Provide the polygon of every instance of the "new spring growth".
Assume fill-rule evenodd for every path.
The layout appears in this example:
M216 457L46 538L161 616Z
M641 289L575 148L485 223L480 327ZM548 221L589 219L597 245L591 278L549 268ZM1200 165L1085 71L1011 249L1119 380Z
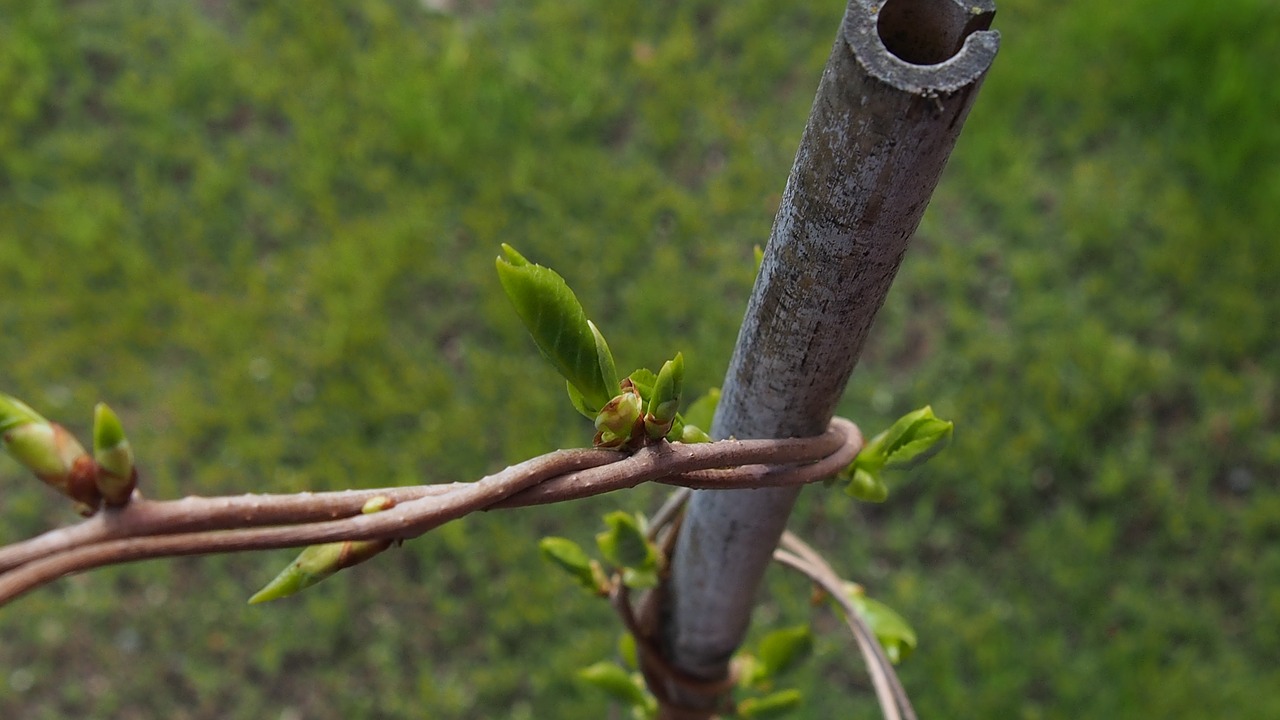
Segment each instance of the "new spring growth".
M865 589L854 583L845 583L845 589L853 607L876 636L890 661L896 665L902 660L906 659L917 647L918 641L915 631L905 619L890 607L865 595Z
M604 448L618 448L630 445L637 439L644 436L641 430L644 426L643 401L638 391L628 384L627 388L620 394L611 399L601 410L594 420L594 424L597 431L594 438L594 446Z
M531 263L510 246L503 244L503 254L496 261L498 275L505 292L540 350L568 382L570 396L576 408L592 421L620 390L615 363L607 344L598 329L588 320L578 300L563 278L551 269Z
M677 353L674 359L665 362L658 374L644 418L645 431L650 439L659 440L667 436L671 431L679 408L683 385L684 365L682 353Z
M98 466L95 482L107 506L118 507L127 504L136 486L137 475L132 448L115 413L104 403L98 403L95 408L93 438L95 460Z
M274 579L249 599L249 604L257 604L290 596L327 578L342 570L368 560L390 547L394 541L388 540L354 540L322 544L308 547ZM368 500L362 508L362 513L369 514L389 509L395 505L394 499L384 496L377 496Z
M95 482L97 469L94 461L75 438L64 427L45 419L24 403L8 395L0 394L0 431L6 451L44 482L75 501L77 512L86 517L95 514L101 503L101 497Z
M842 472L841 476L847 480L846 493L858 499L880 503L887 498L888 490L882 478L882 471L886 469L909 469L918 466L946 447L952 435L954 424L936 417L929 405L901 417L889 428L875 437L863 447L854 462Z

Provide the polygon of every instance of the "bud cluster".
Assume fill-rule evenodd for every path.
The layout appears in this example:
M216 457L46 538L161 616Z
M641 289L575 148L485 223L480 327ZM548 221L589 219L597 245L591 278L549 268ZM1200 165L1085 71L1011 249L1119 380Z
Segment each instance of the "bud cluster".
M132 451L118 418L105 404L100 403L95 409L94 432L94 455L90 455L73 435L62 426L46 419L20 400L0 393L0 438L4 447L16 460L34 473L39 479L74 501L77 512L86 517L95 514L103 503L112 507L119 507L128 503L136 486L137 474Z

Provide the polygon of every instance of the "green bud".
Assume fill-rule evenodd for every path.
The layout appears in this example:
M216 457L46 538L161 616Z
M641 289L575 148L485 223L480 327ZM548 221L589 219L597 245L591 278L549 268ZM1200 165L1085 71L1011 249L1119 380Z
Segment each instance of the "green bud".
M628 391L614 397L604 407L595 418L595 427L597 431L594 441L595 446L605 448L617 448L625 446L640 438L643 426L642 417L642 400L636 392Z
M679 408L683 384L684 368L682 353L677 353L674 359L664 363L656 379L644 421L647 435L654 440L663 438L670 432Z
M886 501L888 495L888 488L879 475L862 468L855 468L852 476L845 488L845 493L859 500L878 503Z
M41 480L76 502L76 509L81 515L90 516L96 512L101 503L101 497L95 483L97 469L94 462L74 436L60 425L46 420L28 406L7 395L0 395L0 426L3 430L2 441L5 448L15 459L30 470Z
M48 421L27 405L19 400L6 394L0 393L0 433L7 433L12 429L22 425L41 423L47 423Z
M4 433L3 440L5 447L13 457L47 483L60 489L65 486L66 477L76 456L77 442L66 433L59 433L55 425L47 422L20 425Z
M105 403L98 403L95 408L94 423L94 458L98 466L96 478L97 486L106 504L115 507L124 506L128 501L137 483L137 473L132 450L117 416Z
M388 496L378 495L367 500L362 506L361 514L371 514L393 508L396 503L394 499Z
M339 571L361 563L381 553L393 544L393 540L361 540L327 543L308 547L269 583L250 598L248 604L256 604L290 596L335 574ZM376 496L363 503L362 513L369 514L392 508L395 504L394 499L384 496Z

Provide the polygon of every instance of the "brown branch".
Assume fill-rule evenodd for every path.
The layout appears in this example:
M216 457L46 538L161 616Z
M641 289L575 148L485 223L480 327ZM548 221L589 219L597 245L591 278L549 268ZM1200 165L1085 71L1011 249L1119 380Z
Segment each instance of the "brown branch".
M804 483L830 476L853 460L862 444L861 434L851 422L836 418L825 435L803 439L728 441L691 445L660 443L628 455L608 450L561 450L526 461L475 482L359 491L203 498L193 497L167 502L137 500L121 510L103 512L103 516L0 549L0 604L65 575L102 566L152 558L291 547L341 540L409 539L477 510L557 502L585 497L656 480L700 487L761 487ZM388 495L400 501L394 508L371 515L358 514L365 500L376 495Z
M883 713L886 720L917 720L913 707L891 663L873 632L859 614L847 595L846 583L831 567L819 553L793 533L787 532L782 537L781 548L774 552L774 560L799 571L825 590L832 599L840 605L844 617L856 641L866 664Z

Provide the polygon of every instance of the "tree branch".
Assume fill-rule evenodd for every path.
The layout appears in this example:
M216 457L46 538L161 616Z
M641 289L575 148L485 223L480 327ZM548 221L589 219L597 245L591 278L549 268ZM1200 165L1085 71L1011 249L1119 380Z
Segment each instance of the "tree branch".
M824 589L838 604L864 658L883 713L886 720L917 720L914 710L893 666L871 629L858 613L847 595L844 581L831 567L820 554L797 536L788 531L783 534L780 548L774 551L773 559L800 572Z
M824 435L801 439L730 441L693 445L660 443L628 455L615 451L591 449L555 451L518 464L474 482L296 495L250 495L208 498L192 497L166 502L137 499L119 510L106 510L98 517L0 549L0 605L64 575L113 564L153 558L293 547L344 540L410 539L473 511L567 501L655 481L694 487L760 487L802 484L829 477L853 460L863 443L856 425L837 417ZM359 514L365 500L383 494L398 501L396 507L373 514Z

